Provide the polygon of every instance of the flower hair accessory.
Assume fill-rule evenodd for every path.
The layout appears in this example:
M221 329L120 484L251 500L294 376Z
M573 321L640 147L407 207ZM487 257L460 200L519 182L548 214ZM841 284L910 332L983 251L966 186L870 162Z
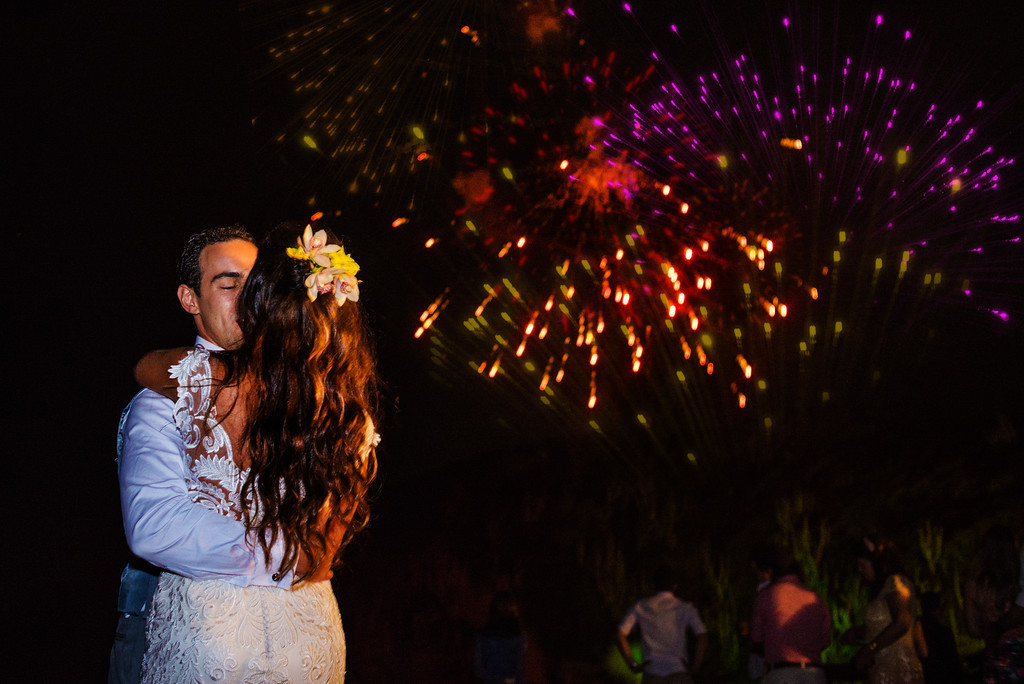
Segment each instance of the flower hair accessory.
M357 301L359 296L358 281L355 277L360 267L344 250L340 245L327 243L326 230L319 230L314 235L311 225L307 225L297 247L286 249L287 255L293 259L311 261L311 269L308 273L304 283L307 289L307 297L314 302L319 294L333 293L338 306L343 305L346 300Z

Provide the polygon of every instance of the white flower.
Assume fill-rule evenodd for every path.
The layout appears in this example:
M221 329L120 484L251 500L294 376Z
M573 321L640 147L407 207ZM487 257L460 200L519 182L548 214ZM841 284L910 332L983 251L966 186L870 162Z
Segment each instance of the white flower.
M286 249L289 256L299 259L307 259L319 266L326 268L332 265L328 255L341 249L340 245L327 243L327 235L325 230L320 230L313 234L311 225L307 224L298 247Z
M337 305L341 306L346 301L359 301L358 281L355 276L359 269L358 265L338 244L328 244L326 231L322 230L313 233L311 225L307 225L297 247L287 249L286 253L294 259L312 261L312 270L308 273L304 282L309 300L314 302L318 295L334 292Z

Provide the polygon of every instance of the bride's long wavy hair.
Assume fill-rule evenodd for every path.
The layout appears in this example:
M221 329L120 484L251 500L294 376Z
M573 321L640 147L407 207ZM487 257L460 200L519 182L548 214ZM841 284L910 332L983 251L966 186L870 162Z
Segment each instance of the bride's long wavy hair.
M328 503L332 520L353 513L341 545L329 562L338 563L341 549L368 520L368 489L377 469L372 427L376 421L376 379L375 362L359 303L348 301L340 307L330 293L309 301L304 283L311 263L286 256L286 248L295 246L305 224L279 224L260 244L258 257L238 300L237 311L244 342L227 365L226 386L238 381L246 385L244 449L251 468L241 491L245 522L269 557L269 550L282 535L285 548L281 571L293 568L301 548L310 559L310 572L324 560L327 544L320 510ZM329 242L340 243L330 232Z

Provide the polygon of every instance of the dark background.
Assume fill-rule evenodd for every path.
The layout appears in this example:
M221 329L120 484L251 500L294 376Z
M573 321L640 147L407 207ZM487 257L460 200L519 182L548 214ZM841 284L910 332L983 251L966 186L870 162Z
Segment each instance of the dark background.
M5 650L26 681L101 681L114 626L117 582L127 554L121 529L114 461L114 436L118 413L135 391L129 370L143 350L188 341L192 332L174 297L174 260L186 235L211 225L242 222L258 235L281 219L303 218L310 213L295 164L269 152L250 124L254 103L248 73L257 56L234 4L213 2L149 3L45 2L8 6L4 11L4 216L3 285L7 340L4 364L9 394L4 410L7 475L4 615L15 640ZM338 590L350 638L352 681L373 681L359 634L432 630L408 615L389 615L371 598L398 591L427 535L441 533L442 544L459 545L460 539L445 538L440 523L496 508L468 483L452 498L453 482L503 483L489 466L523 452L522 470L574 479L577 455L559 456L556 436L514 400L470 384L437 384L426 373L426 351L411 340L418 312L431 295L432 282L417 291L417 236L397 233L373 198L349 198L348 242L364 267L363 299L377 334L388 414L376 521L339 574ZM898 10L929 28L938 59L952 75L979 74L970 87L1002 97L995 136L1001 148L1020 156L1021 18L1010 2L945 3ZM962 356L949 360L950 386L970 389L977 414L1003 409L1020 434L1021 328L1016 323L997 335L983 329L963 334ZM458 612L466 625L483 620L488 584L482 569ZM990 465L993 472L1021 468L1019 441L1013 453ZM967 459L948 467L981 472ZM392 657L414 663L417 654L396 652ZM754 45L759 35L732 27Z

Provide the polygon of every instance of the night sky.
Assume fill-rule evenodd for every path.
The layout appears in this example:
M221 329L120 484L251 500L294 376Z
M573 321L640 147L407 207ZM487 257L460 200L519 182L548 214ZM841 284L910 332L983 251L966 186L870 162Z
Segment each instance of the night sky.
M290 107L284 87L251 87L251 75L266 59L233 4L201 2L165 3L25 2L4 11L5 137L4 287L8 342L4 366L12 391L4 410L9 478L5 616L17 637L7 650L14 660L42 669L38 681L101 681L114 627L118 577L128 554L121 527L114 457L118 413L135 391L130 368L145 350L190 341L191 325L174 298L174 261L186 235L209 226L240 222L259 235L280 220L308 217L308 185L315 182L300 153L279 149L252 116L279 119ZM395 529L415 505L400 497L422 482L447 481L459 472L487 472L485 462L523 451L536 463L558 458L558 423L471 375L439 382L431 376L426 346L411 339L418 314L437 292L438 278L423 261L416 222L404 232L389 225L398 211L371 196L339 194L326 209L345 203L347 246L364 267L363 301L374 328L386 388L382 486L376 512L393 545L402 536ZM903 17L929 35L932 59L948 72L950 82L966 80L965 98L986 97L997 103L987 134L1004 153L1021 158L1024 68L1019 51L1024 22L1009 2L927 3L926 18L902 8ZM1020 482L1022 332L1020 308L1004 326L976 319L938 322L935 328L948 334L948 365L915 376L942 420L963 411L984 421L1001 411L1016 431L1011 455L981 468L1015 469ZM1019 307L1022 270L1018 250L1002 286ZM388 562L371 538L358 549L367 567ZM733 25L734 38L758 50L759 33ZM349 630L358 629L359 619L348 615L341 608ZM921 455L922 468L948 469ZM915 430L932 420L928 414L915 416ZM343 570L348 578L361 570L355 562ZM273 34L272 22L256 31ZM954 467L972 466L968 456Z

